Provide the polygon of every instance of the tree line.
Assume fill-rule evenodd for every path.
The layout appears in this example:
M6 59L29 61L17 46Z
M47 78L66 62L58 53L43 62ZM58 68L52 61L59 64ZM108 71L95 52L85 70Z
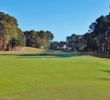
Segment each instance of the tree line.
M54 36L50 31L46 31L46 32L42 30L40 31L30 30L32 31L26 31L25 30L24 35L26 39L26 46L39 48L44 47L42 49L48 50L46 49L48 49L50 45L50 41L53 40Z
M103 15L99 17L94 21L96 22L92 22L90 26L89 27L89 31L82 35L75 34L75 33L70 36L68 36L66 37L66 41L62 41L58 42L59 41L50 42L53 40L54 36L51 32L52 31L42 31L44 30L38 31L32 30L28 31L24 31L24 32L18 27L18 23L16 19L8 14L6 14L2 12L0 12L0 50L4 50L4 51L8 50L12 50L14 48L12 47L21 46L26 46L38 48L49 49L47 48L53 49L57 49L62 46L65 45L67 46L67 50L80 51L100 52L109 53L110 51L110 15L103 16Z
M0 50L4 50L4 51L8 50L8 51L13 49L14 47L19 46L25 46L25 45L27 46L41 48L42 45L45 48L43 49L47 49L49 47L50 43L50 42L54 37L54 36L50 31L46 31L46 32L42 30L40 31L31 30L29 31L24 31L24 32L18 27L18 23L16 19L17 18L13 18L15 17L8 15L10 14L5 14L4 12L0 12Z
M110 15L103 16L103 15L99 17L94 21L96 22L92 22L90 26L89 27L88 33L87 31L85 34L81 35L75 34L75 33L70 36L67 36L66 39L67 50L80 51L95 52L106 53L110 53ZM57 46L55 47L60 46L61 43L59 42L55 41L51 43L51 48ZM62 42L65 43L65 42L66 41Z
M18 42L20 37L22 40L23 32L22 31L18 26L17 20L13 17L9 15L2 12L0 12L0 50L5 50L3 51L10 50L14 47L13 46L17 45L15 43L17 40Z

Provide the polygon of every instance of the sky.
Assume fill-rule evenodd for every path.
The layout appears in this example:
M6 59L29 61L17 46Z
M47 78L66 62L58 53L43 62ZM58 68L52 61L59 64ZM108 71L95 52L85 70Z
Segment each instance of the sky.
M66 41L66 37L69 36L70 36L74 33L79 35L88 32L90 24L96 20L96 19L102 15L106 15L109 14L110 10L109 6L110 4L110 0L0 0L0 11L3 12L4 12L16 18L18 22L19 26L18 27L23 31L28 31L33 30L38 31L42 30L47 31L47 30L52 32L54 34L54 38L53 41Z

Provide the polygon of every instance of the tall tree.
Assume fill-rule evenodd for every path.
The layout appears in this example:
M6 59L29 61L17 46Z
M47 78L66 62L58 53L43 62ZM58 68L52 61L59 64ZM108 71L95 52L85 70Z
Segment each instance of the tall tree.
M2 43L4 47L4 51L6 51L7 45L12 38L12 36L16 38L18 36L15 34L13 34L13 32L16 33L16 28L7 23L3 21L0 21L0 25L1 29L0 31L2 32L0 32L2 40L3 43Z
M42 30L40 31L30 30L32 31L25 31L24 34L26 37L26 46L28 46L40 48L41 48L43 45L44 49L48 49L50 45L50 41L54 38L53 34L49 31L46 31L46 32Z
M6 49L7 48L11 48L9 47L13 45L10 45L10 40L11 42L13 38L17 38L17 37L19 33L17 30L18 30L18 25L17 20L13 17L9 15L2 12L0 12L0 31L1 43L1 47L3 45L5 51Z

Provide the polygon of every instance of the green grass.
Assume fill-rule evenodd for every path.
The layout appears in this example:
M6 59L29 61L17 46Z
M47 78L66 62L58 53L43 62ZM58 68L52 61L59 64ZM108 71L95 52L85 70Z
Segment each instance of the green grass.
M85 53L73 53L57 52L37 53L30 53L20 52L18 53L0 53L0 100L110 100L110 59L103 59L90 56L89 56ZM46 58L45 59L43 64L42 57Z

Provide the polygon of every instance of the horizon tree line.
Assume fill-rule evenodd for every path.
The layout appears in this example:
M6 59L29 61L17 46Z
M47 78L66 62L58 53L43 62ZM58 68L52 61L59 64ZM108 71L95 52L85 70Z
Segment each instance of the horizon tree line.
M50 41L52 41L54 37L54 36L50 31L46 31L46 32L42 30L40 31L30 30L32 31L24 31L24 32L18 27L18 23L16 19L17 18L13 18L15 17L8 15L10 14L5 14L4 12L0 12L0 50L8 51L13 50L14 47L19 46L28 46L32 47L41 48L42 45L45 48L43 49L48 49L50 44Z
M66 37L66 41L62 41L65 42L66 42L67 48L68 51L68 48L72 48L69 50L76 51L82 51L93 52L106 53L110 53L110 15L103 16L103 15L99 17L94 21L96 22L92 22L90 26L89 27L88 33L87 31L85 34L79 35L74 33L70 36L68 36ZM53 45L53 47L61 46L61 43L57 41L55 41L51 43L51 49ZM64 45L63 43L62 45Z
M54 37L54 36L50 31L46 31L46 32L42 30L40 31L30 30L32 31L26 31L25 30L24 35L26 39L26 46L38 48L41 48L43 45L43 49L47 50L48 49L50 45L50 41L52 41Z
M103 15L99 17L94 21L96 22L92 22L92 23L89 27L89 31L83 35L72 34L71 36L67 36L66 38L67 46L73 47L71 48L74 50L81 51L79 50L94 52L105 53L109 53L110 51L110 15L103 16Z
M89 31L82 35L75 34L75 33L70 36L68 36L66 37L66 41L59 41L61 42L55 41L52 42L54 35L50 32L52 31L42 31L44 30L36 31L35 30L25 31L23 32L18 26L17 20L12 16L8 15L10 14L5 14L4 12L0 12L0 50L4 50L4 51L8 50L12 50L14 48L12 47L21 46L26 46L38 48L44 47L44 49L49 49L47 48L54 49L58 46L61 47L62 45L66 45L68 51L68 48L71 48L71 50L76 51L81 51L94 52L98 52L102 53L102 52L106 53L110 52L110 15L103 16L103 15L99 17L94 21L96 22L92 22L90 26L89 27Z

